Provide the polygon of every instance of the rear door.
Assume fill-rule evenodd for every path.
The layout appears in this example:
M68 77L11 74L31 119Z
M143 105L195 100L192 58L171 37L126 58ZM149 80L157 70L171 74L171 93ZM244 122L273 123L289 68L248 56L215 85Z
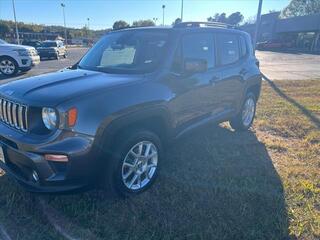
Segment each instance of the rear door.
M220 32L216 34L217 56L218 63L217 70L222 71L222 77L216 81L216 92L218 93L219 105L223 108L225 113L234 113L238 106L244 90L245 80L246 75L245 64L246 62L241 49L240 44L240 38L239 34L229 33L224 32Z

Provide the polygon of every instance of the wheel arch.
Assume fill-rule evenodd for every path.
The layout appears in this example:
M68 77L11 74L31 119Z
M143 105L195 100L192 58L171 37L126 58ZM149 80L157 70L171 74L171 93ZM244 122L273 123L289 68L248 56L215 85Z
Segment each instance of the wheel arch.
M2 55L1 54L0 59L7 58L8 58L14 61L17 67L19 67L19 65L16 59L15 60L12 56L6 55Z
M132 112L128 114L121 115L117 117L108 117L100 126L95 139L94 145L95 149L99 154L106 153L111 153L112 149L111 145L115 140L118 136L122 136L126 131L133 131L133 129L143 129L151 131L158 135L160 139L164 142L172 137L171 124L171 118L169 113L167 109L163 107L149 108Z

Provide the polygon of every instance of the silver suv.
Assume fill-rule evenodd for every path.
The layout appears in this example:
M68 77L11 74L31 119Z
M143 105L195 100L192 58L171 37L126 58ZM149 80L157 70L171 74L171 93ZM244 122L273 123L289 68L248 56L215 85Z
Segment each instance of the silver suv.
M29 71L32 67L40 63L40 58L35 48L27 46L12 44L10 44L0 39L0 72L4 75L8 77L14 76L16 74L20 71L25 72Z

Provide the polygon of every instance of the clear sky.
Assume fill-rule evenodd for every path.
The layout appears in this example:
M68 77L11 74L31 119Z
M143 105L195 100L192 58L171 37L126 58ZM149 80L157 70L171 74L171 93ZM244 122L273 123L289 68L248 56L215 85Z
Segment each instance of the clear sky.
M29 23L33 23L49 25L63 25L63 19L62 10L60 4L62 1L66 6L66 21L68 27L83 27L87 22L86 18L90 18L90 28L95 29L103 29L111 27L114 21L122 19L131 24L134 20L158 18L157 24L162 23L162 4L166 5L165 12L165 24L171 24L178 16L180 18L181 0L15 0L17 20ZM254 16L257 12L258 0L184 0L184 21L205 21L207 17L214 15L214 13L220 13L225 12L229 14L233 12L240 11L246 18ZM262 13L267 13L271 10L280 10L289 4L289 0L264 0ZM13 20L12 0L0 0L0 19Z

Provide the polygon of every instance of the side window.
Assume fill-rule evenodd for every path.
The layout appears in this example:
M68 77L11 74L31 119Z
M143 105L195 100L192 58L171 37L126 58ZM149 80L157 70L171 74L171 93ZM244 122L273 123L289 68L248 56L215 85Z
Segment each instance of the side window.
M242 36L240 36L240 45L241 53L241 57L245 57L247 54L248 53L247 48L246 41L244 37Z
M219 34L217 35L218 43L218 49L220 60L220 64L222 65L226 65L234 63L238 61L240 57L238 39L237 35L233 34Z
M212 34L204 33L199 33L195 34L190 34L183 36L182 41L182 54L184 59L188 58L195 59L199 59L206 60L208 65L207 64L208 68L213 68L215 65L214 42L214 38Z

